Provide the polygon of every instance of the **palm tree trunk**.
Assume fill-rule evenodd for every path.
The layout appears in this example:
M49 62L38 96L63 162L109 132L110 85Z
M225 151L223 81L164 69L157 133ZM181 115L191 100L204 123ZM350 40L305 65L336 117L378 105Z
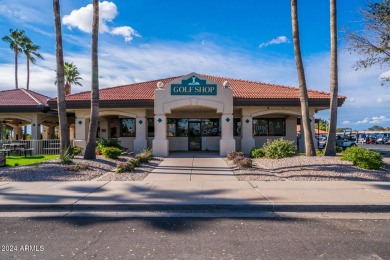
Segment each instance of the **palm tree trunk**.
M66 106L65 100L64 81L64 62L63 57L62 34L60 14L60 7L59 0L53 0L53 7L54 17L56 36L56 55L57 71L56 69L57 77L57 101L59 121L60 135L60 146L61 152L65 151L70 145L69 131L67 119Z
M18 88L18 75L17 77L18 71L18 50L16 45L15 49L14 53L15 51L15 86L17 90Z
M87 145L85 150L84 159L96 159L96 139L98 122L99 110L99 97L98 60L98 41L99 19L99 0L93 0L93 13L92 36L92 71L91 102L91 110L90 119L91 117L89 128Z
M330 104L330 125L329 129L328 138L325 150L325 156L336 156L336 132L337 126L338 94L338 66L337 43L337 11L336 0L330 0L330 23L331 45L331 53L330 76L330 92L331 97Z
M70 95L71 93L71 84L67 82L66 84L65 82L65 95Z
M27 57L27 82L26 87L28 91L29 89L30 73L30 68L29 64L30 66L30 62L29 58L31 57Z
M305 77L303 62L302 60L300 46L299 27L298 23L297 0L291 0L292 27L293 38L294 46L294 53L298 75L299 85L299 94L301 106L302 120L304 133L305 147L306 156L314 156L316 155L313 138L312 131L310 125L310 117L308 103L308 96Z

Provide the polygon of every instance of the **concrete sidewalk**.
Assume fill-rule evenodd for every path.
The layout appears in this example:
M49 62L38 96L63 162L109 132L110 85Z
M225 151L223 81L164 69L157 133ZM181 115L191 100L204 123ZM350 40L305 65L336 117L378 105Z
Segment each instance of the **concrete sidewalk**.
M117 211L122 210L135 211L223 211L243 212L247 211L274 212L390 212L390 182L326 182L292 181L254 182L238 181L232 171L216 153L172 153L142 182L114 182L96 181L74 182L0 182L0 211L31 211L38 210L47 211L52 210Z
M121 210L146 211L189 211L232 211L236 212L247 211L278 212L390 212L390 183L385 182L251 182L225 181L221 182L213 181L168 181L144 182L96 182L0 182L0 211L66 210L117 211Z

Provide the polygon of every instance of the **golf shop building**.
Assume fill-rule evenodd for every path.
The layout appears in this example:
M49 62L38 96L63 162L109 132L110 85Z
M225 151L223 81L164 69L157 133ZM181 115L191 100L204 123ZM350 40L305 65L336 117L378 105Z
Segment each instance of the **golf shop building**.
M297 127L301 114L298 88L220 77L191 73L187 75L103 89L100 90L100 103L98 137L103 138L118 138L123 146L136 153L147 147L152 147L156 156L166 156L173 151L218 151L221 156L226 155L229 151L240 150L247 154L253 147L260 147L270 139L282 138L294 141L301 151L304 147L303 140L297 133ZM90 92L82 92L66 96L67 112L74 115L73 144L85 147L87 138L90 113ZM312 128L314 133L314 114L320 110L329 109L330 99L329 93L308 90ZM47 102L51 108L56 110L56 99L51 99ZM339 107L344 101L346 97L339 97Z

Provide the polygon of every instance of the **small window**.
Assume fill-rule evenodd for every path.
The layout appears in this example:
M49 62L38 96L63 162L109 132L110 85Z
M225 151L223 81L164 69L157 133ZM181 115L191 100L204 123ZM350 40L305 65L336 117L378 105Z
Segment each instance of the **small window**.
M187 137L188 135L188 119L177 119L177 136L182 137Z
M234 136L241 136L242 127L241 124L241 119L239 118L234 118L233 133Z
M121 137L135 137L136 135L135 123L135 119L133 118L127 118L125 119L121 119Z
M148 125L148 137L154 137L154 120L153 118L149 118L147 119Z
M177 119L173 119L169 118L167 120L167 135L168 137L172 137L176 136L176 131Z
M253 119L253 135L256 136L285 136L286 132L286 130L285 119L281 118L275 118L273 119Z
M202 136L220 136L219 119L202 119Z

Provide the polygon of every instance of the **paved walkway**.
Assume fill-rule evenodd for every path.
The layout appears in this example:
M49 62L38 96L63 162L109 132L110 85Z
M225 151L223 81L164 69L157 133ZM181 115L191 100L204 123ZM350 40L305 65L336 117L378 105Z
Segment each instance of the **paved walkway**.
M172 154L167 158L144 179L145 182L166 181L237 181L237 179L234 175L232 170L228 167L224 161L217 153L209 152L177 152Z
M277 212L377 212L390 212L390 182L364 182L342 181L338 182L324 181L276 181L268 182L256 181L250 182L238 181L222 159L215 153L173 153L143 181L114 182L100 181L68 182L0 182L0 212L49 210L59 210L71 212L75 210L94 211L115 211L122 210L155 211L195 210L206 211L225 210L237 212L248 211Z

